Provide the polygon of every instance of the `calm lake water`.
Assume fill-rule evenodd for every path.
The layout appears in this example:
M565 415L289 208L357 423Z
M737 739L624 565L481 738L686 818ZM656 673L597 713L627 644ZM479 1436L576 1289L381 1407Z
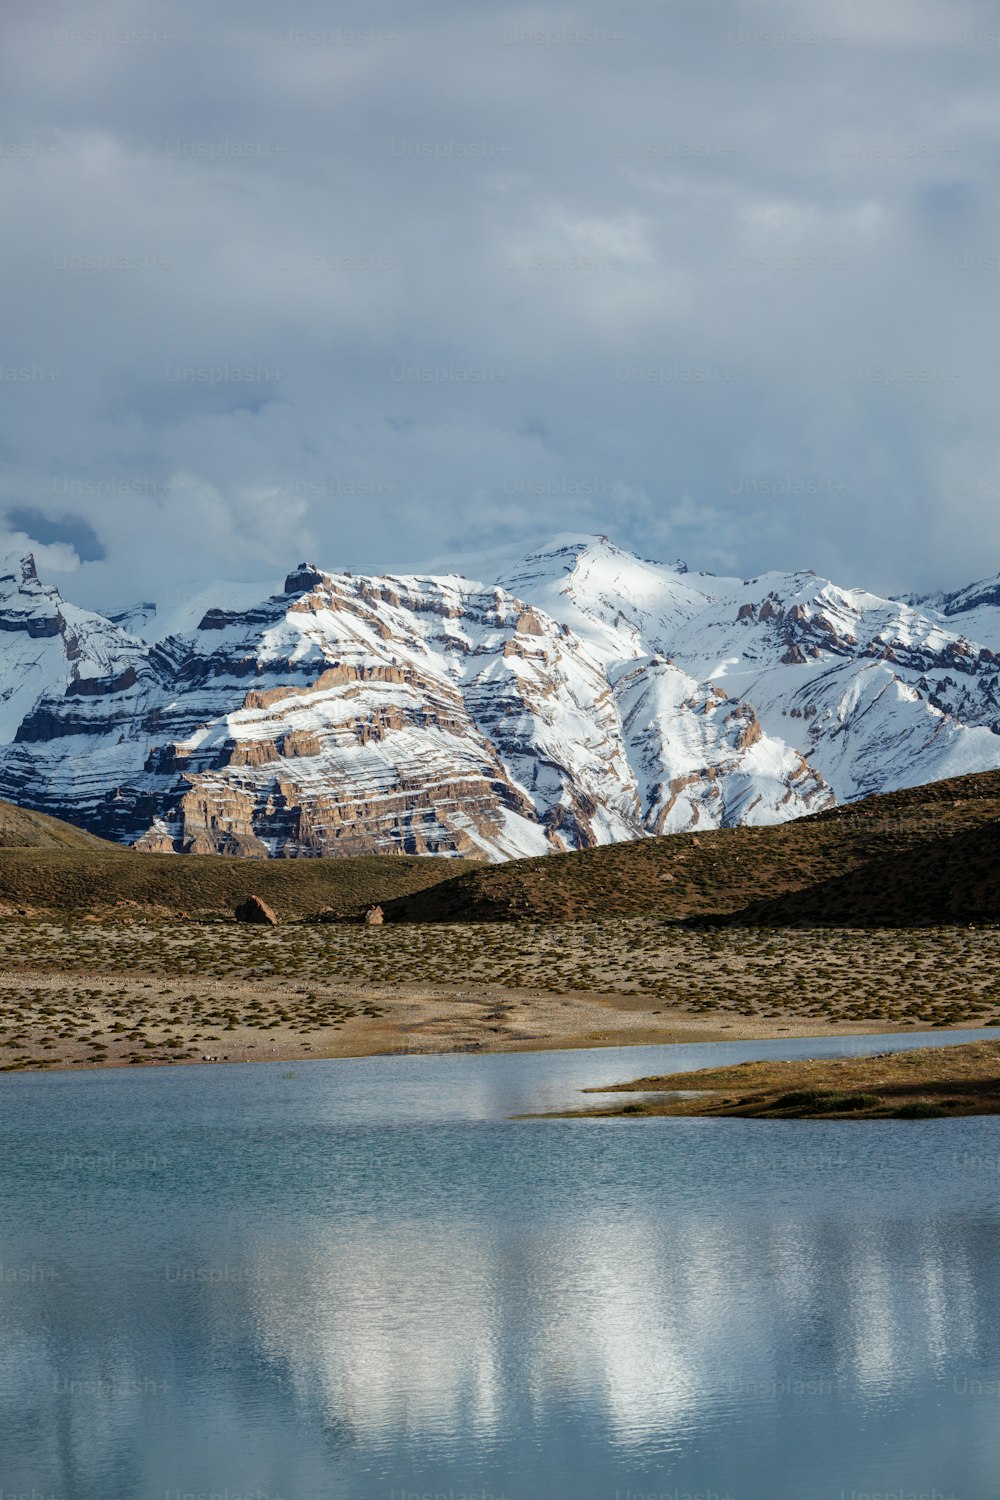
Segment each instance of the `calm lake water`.
M517 1500L639 1500L649 1496L744 1500L857 1500L869 1494L995 1500L1000 1476L1000 1119L877 1123L710 1121L510 1121L515 1110L578 1103L581 1086L758 1056L827 1055L965 1038L933 1036L495 1056L422 1057L7 1077L0 1081L0 1494L76 1500L225 1496L225 1500L408 1500L429 1495Z

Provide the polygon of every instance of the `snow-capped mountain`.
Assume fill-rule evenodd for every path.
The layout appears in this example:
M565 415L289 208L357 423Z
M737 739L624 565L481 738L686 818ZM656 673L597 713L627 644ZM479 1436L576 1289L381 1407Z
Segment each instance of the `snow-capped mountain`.
M602 537L561 537L525 556L509 552L433 575L352 576L302 565L275 590L223 585L165 613L149 603L106 617L74 607L38 578L30 557L0 565L0 795L145 849L292 856L395 851L453 853L500 859L694 828L785 820L868 794L1000 766L1000 578L932 599L888 600L804 573L727 580L638 559Z

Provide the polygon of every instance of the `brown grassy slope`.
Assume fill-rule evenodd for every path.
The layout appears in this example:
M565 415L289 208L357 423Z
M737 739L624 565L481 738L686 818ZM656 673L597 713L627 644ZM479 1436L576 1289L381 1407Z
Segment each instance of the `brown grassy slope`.
M746 921L770 923L831 920L826 903L832 882L854 882L840 909L861 925L908 925L916 921L1000 921L1000 864L990 853L1000 817L1000 772L990 772L884 795L776 827L730 829L678 835L473 869L393 902L385 909L389 920L419 922L530 920L560 922L655 915L674 920L713 918L751 912ZM924 873L936 858L939 875L933 880ZM943 896L938 880L951 882Z
M356 916L366 908L445 877L453 871L453 863L445 859L392 856L266 861L223 857L140 854L92 840L93 848L0 848L0 905L19 909L100 912L132 902L154 915L167 916L183 913L194 916L228 913L251 894L260 895L283 920L310 915L327 905L340 916Z
M1000 921L1000 823L993 821L979 828L966 829L939 840L928 841L912 858L882 857L830 880L752 904L729 919L735 924L774 927L794 926L889 927L961 923L986 924Z
M1000 920L1000 772L991 772L877 797L779 827L689 833L498 865L457 865L445 859L393 856L284 861L135 854L41 814L0 804L0 905L54 910L102 910L130 900L160 912L199 915L226 912L249 894L260 894L284 919L307 915L326 905L346 917L380 901L390 920L414 922L569 921L656 916L669 919L733 920L742 925L907 925Z
M117 847L75 826L45 814L18 807L8 802L0 801L0 849L19 848L96 850L114 854Z
M969 1044L836 1059L750 1062L720 1068L648 1077L588 1092L645 1094L642 1100L574 1112L618 1116L734 1116L783 1119L804 1118L911 1118L1000 1113L1000 1042L982 1041Z

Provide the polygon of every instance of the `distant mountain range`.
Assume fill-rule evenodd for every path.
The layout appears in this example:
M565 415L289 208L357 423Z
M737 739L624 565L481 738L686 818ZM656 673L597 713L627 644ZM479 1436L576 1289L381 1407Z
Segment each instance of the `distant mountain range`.
M493 860L608 844L660 833L781 822L865 796L1000 767L1000 577L952 594L892 600L838 586L809 572L729 580L639 559L603 538L563 536L525 555L509 552L440 574L359 576L302 565L271 593L223 584L166 613L151 603L107 616L75 607L38 577L30 556L0 564L0 797L60 817L101 836L149 850L292 857L397 852L467 855Z

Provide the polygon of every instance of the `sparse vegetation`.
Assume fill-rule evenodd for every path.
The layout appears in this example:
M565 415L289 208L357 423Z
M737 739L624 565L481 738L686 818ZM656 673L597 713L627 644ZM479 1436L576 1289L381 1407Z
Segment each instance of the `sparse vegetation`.
M55 847L0 847L0 906L12 911L73 913L123 917L132 914L154 920L215 918L231 922L234 907L255 893L264 899L283 921L298 920L329 907L332 920L357 917L372 903L412 891L454 874L455 862L441 858L382 856L334 859L260 860L225 857L140 854L95 840L93 848Z
M824 1118L917 1120L1000 1113L1000 1042L977 1042L946 1048L931 1048L850 1058L745 1063L734 1066L645 1078L599 1091L617 1093L643 1092L643 1100L573 1112L587 1116L704 1117L732 1116L775 1119Z
M1000 772L989 772L880 796L775 827L708 830L499 865L470 867L446 880L385 904L389 921L576 922L654 915L676 921L723 921L768 927L834 925L868 927L1000 922Z
M111 847L69 828L64 844L0 849L0 1066L7 1068L246 1057L289 1047L331 1049L345 1027L359 1050L551 1045L567 1034L586 1046L621 1037L624 1015L642 1012L649 1039L660 1039L672 1016L721 1036L839 1028L859 1030L1000 1025L1000 863L995 856L1000 803L1000 771L895 794L780 827L682 835L491 867L408 857L278 861L143 855ZM283 922L275 929L238 925L232 907L253 893L269 902ZM0 807L0 834L28 838L19 810ZM370 928L351 921L376 902L386 908L387 924ZM553 1005L576 1008L574 1025L552 1023ZM425 1012L399 1016L420 989Z
M806 1028L880 1029L1000 1024L1000 930L948 927L903 931L691 929L651 919L559 926L544 923L364 926L335 924L250 928L235 924L15 918L0 920L0 1066L30 1066L57 1050L70 1061L88 1060L99 1045L107 1055L171 1061L230 1051L230 1044L259 1046L274 1034L309 1042L358 1018L378 1020L394 997L425 989L456 1009L475 991L476 1030L462 1037L486 1045L518 1039L538 997L611 997L644 1010L651 1027L661 1015L684 1015L722 1033L741 1023ZM434 1046L432 1029L422 1045Z

